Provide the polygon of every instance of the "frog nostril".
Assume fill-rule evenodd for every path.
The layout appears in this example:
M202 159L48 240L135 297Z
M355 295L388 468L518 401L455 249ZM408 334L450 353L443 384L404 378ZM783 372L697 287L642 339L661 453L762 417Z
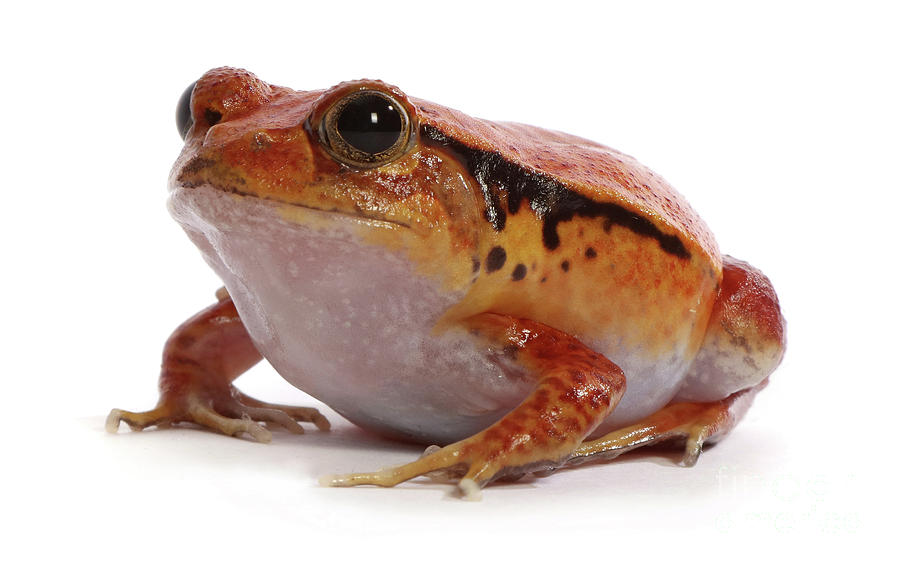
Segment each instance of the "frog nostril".
M204 112L204 117L207 123L210 127L218 123L222 118L222 113L211 108L207 108Z

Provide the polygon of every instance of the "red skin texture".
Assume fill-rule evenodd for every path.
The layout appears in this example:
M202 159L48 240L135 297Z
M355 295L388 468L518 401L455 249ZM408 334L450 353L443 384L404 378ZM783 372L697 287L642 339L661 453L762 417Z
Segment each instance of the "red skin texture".
M783 355L786 341L785 332L785 321L781 313L779 301L771 282L762 272L743 261L727 256L723 259L725 268L718 298L711 315L712 322L720 321L731 336L751 336L759 342L769 347L779 349Z

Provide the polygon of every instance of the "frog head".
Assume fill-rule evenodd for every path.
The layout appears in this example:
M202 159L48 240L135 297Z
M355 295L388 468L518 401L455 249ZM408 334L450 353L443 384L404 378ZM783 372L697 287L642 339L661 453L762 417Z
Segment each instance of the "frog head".
M290 222L323 226L352 226L362 239L377 245L403 249L427 272L440 275L445 285L457 287L470 280L481 209L460 165L438 150L422 143L417 105L400 90L381 81L363 80L345 82L324 91L301 91L270 85L245 70L221 68L209 71L187 89L178 105L177 124L186 144L171 173L170 184L175 193L201 187L239 198L261 199L277 206L282 217Z

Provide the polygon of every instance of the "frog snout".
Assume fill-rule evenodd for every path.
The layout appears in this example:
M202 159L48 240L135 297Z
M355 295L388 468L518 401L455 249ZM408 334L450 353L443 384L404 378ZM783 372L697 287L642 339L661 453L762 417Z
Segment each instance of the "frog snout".
M188 86L179 99L176 108L176 126L183 140L193 132L202 132L231 117L244 114L261 106L268 101L272 93L271 87L248 71L226 67L221 67L207 72L199 79Z

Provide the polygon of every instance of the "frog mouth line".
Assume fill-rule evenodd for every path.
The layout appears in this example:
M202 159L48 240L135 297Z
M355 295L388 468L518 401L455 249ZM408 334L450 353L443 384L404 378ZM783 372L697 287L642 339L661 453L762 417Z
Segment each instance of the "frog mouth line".
M178 184L174 186L172 190L185 189L207 188L216 192L227 193L244 198L255 199L285 207L316 212L379 224L392 228L412 229L411 225L405 222L364 214L358 211L354 212L344 211L334 208L328 209L310 206L269 196L261 196L249 191L243 190L233 185L221 185L203 181L197 182L185 179L180 175L177 179Z

